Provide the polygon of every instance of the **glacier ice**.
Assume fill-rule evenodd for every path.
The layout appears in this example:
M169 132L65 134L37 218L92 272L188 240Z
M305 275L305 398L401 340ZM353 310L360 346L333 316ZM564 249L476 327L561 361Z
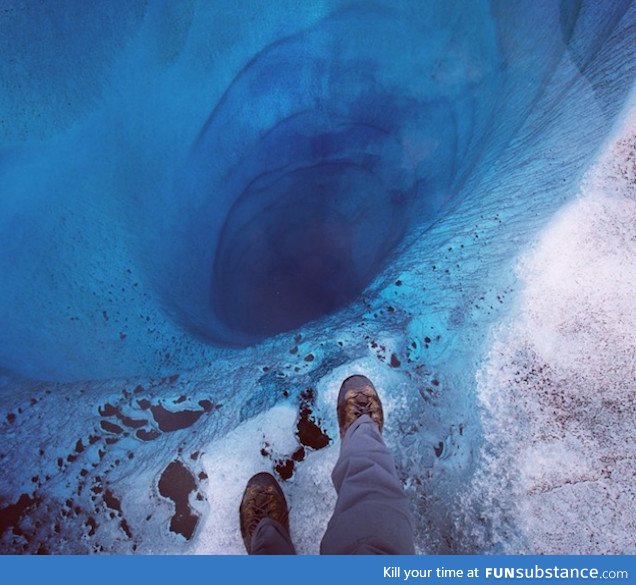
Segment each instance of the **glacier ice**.
M301 510L321 510L330 493L328 470L337 449L333 399L340 378L359 371L374 378L389 408L386 435L413 504L420 552L599 551L579 515L552 540L540 537L541 505L526 490L550 491L573 478L596 478L611 450L600 438L589 470L576 462L592 431L589 421L563 427L569 442L546 444L530 396L515 396L516 361L534 351L564 375L579 358L582 331L607 333L588 317L604 302L618 311L630 282L591 301L556 338L550 321L571 319L561 300L578 290L575 277L542 298L543 266L561 273L578 264L563 242L577 241L580 250L593 236L553 235L555 213L574 213L576 226L596 215L564 211L615 125L632 124L621 112L633 84L636 12L632 2L350 2L190 3L97 3L89 12L80 3L43 9L31 2L8 2L2 20L0 185L2 189L0 224L0 361L2 550L18 552L240 552L230 523L241 483L252 470L291 465L295 472L285 485L298 516L291 519L302 552L317 552ZM169 531L175 503L161 494L160 479L174 460L186 486L194 534ZM632 261L629 235L624 236L622 264L609 259L618 243L615 220L601 212L593 230L610 255L596 257L608 280ZM607 551L625 551L634 520L627 515L618 530L605 521ZM328 448L314 449L298 438L298 420L308 420L330 439ZM615 476L602 477L621 498L628 498L629 458L622 453ZM635 375L629 357L602 378L601 388ZM529 275L514 266L538 239L545 244ZM631 349L615 336L607 338L628 357ZM612 155L627 166L634 161L621 149ZM540 376L535 387L561 395ZM612 404L630 401L618 386ZM587 499L577 497L596 510L599 494ZM612 433L612 418L595 433ZM569 462L554 478L555 462ZM529 339L527 328L546 333ZM563 253L568 262L549 264Z

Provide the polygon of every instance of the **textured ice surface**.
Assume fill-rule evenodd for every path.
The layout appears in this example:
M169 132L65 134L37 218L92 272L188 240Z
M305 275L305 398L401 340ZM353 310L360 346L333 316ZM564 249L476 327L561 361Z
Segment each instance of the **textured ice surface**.
M484 465L477 474L476 491L486 488L490 506L501 514L495 525L508 552L569 553L635 553L634 542L629 536L636 530L634 429L636 421L636 308L633 292L636 286L636 111L634 107L597 164L582 183L578 198L560 210L519 263L517 270L522 286L515 310L494 331L488 357L478 374L478 394L483 410L482 421L487 442L483 452ZM523 528L510 538L510 525Z
M341 379L357 371L371 376L388 405L386 436L412 504L419 552L564 551L633 551L633 468L634 345L625 332L633 330L633 118L619 116L634 79L635 9L631 2L382 3L378 5L326 3L243 4L182 2L127 8L113 27L110 5L97 5L90 15L37 11L36 5L10 3L3 14L2 109L0 261L1 539L3 552L242 552L235 516L243 482L253 471L278 469L286 477L293 533L300 552L315 552L334 497L328 475L338 448L333 402ZM278 274L277 254L310 285L332 275L343 297L326 287L308 307L298 304L292 281L281 276L283 303L266 283ZM580 186L617 119L622 134ZM300 422L320 439L300 455ZM241 236L261 229L266 247ZM98 33L70 35L69 21L83 30Z

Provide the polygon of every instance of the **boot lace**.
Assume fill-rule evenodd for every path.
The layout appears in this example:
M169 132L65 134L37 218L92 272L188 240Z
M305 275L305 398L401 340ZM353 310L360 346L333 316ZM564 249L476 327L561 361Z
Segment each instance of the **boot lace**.
M287 520L287 511L285 510L277 514L277 501L276 497L268 493L259 493L252 505L252 512L250 520L247 527L249 533L253 534L259 523L265 518L271 518L283 524L285 524Z

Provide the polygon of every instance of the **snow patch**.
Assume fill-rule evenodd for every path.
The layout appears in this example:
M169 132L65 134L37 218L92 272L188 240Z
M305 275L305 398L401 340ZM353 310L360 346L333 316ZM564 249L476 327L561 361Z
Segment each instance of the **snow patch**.
M468 505L487 494L487 510L505 552L565 554L636 553L633 535L636 531L636 512L633 505L636 494L636 456L634 431L636 424L636 300L636 108L631 108L613 140L582 182L579 197L560 211L538 238L536 245L518 262L518 276L524 286L514 313L495 330L488 358L478 373L478 390L486 442Z

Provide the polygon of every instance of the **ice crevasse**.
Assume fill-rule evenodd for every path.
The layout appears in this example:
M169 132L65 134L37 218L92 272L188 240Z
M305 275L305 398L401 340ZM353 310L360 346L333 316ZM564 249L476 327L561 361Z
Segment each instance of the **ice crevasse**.
M352 373L367 373L381 390L387 413L386 435L412 505L419 552L634 552L634 393L635 237L633 84L635 71L636 9L631 1L492 2L154 2L63 3L8 2L0 20L0 274L0 464L0 548L6 552L242 552L236 508L245 481L253 471L272 470L280 477L292 508L291 530L300 552L317 552L316 534L326 524L335 495L328 479L338 448L334 403L340 380Z

